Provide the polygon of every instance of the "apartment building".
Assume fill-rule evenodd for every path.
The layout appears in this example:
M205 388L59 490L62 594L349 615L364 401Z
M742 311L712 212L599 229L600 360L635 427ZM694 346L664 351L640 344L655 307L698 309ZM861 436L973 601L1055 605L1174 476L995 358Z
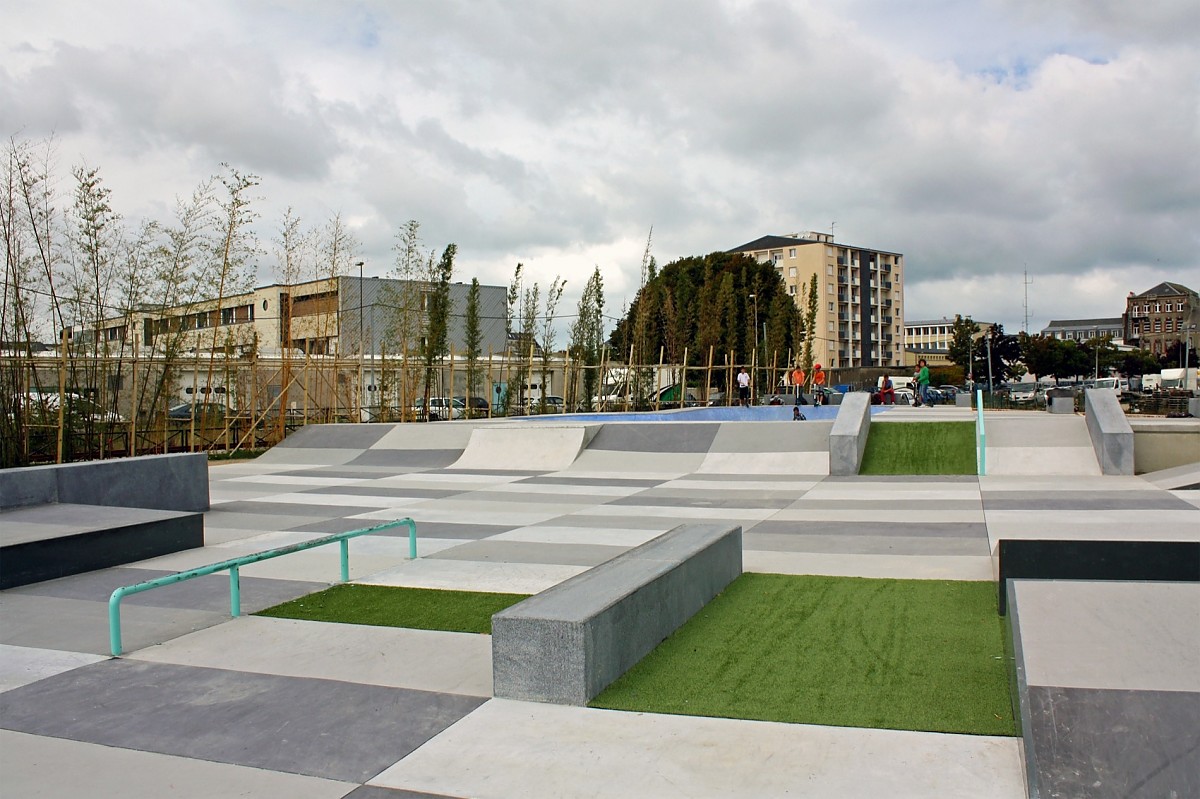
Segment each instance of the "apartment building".
M901 254L836 242L831 234L810 232L806 234L767 235L729 251L751 255L761 263L772 262L798 307L804 308L804 298L812 277L817 276L819 298L813 349L815 360L830 368L903 365L905 344L902 308L903 294L903 258Z
M1112 318L1070 320L1051 320L1046 327L1041 331L1041 335L1062 340L1071 340L1082 342L1107 336L1119 343L1124 339L1124 323L1122 317Z
M905 366L915 366L920 359L924 358L929 366L944 366L950 364L948 354L953 335L954 319L943 317L939 319L904 321L905 341ZM978 340L989 334L995 323L973 320L980 330L972 336L974 340Z
M397 317L404 306L414 308L412 319L421 322L432 286L387 278L340 276L290 285L272 284L217 300L209 300L163 309L143 309L129 318L110 319L100 323L95 331L72 331L76 343L104 345L109 350L138 346L145 355L165 350L168 340L176 351L223 352L240 356L256 353L267 356L288 349L294 353L349 356L394 353L401 349L401 337L397 332ZM483 353L503 353L507 345L505 330L506 288L498 286L480 286L479 312ZM469 285L458 282L450 286L449 344L459 353L465 350L465 315ZM420 324L414 324L407 348L414 351L420 346ZM131 322L136 337L129 335Z
M1177 283L1163 282L1140 294L1130 293L1127 298L1127 307L1122 319L1126 343L1148 350L1156 355L1163 355L1174 343L1185 341L1190 335L1194 347L1197 341L1194 337L1200 326L1200 298L1196 291Z

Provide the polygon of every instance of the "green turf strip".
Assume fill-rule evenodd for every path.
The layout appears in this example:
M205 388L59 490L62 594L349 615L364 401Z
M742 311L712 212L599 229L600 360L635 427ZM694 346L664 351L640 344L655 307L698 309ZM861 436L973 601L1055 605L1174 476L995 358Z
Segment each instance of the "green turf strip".
M353 584L340 584L325 590L263 610L258 615L283 618L461 632L491 633L491 615L524 599L527 595L455 591Z
M994 584L988 583L744 574L679 630L594 700L592 706L614 709L845 726L1015 736Z
M878 422L871 424L860 472L864 475L921 474L977 474L977 464L974 422Z

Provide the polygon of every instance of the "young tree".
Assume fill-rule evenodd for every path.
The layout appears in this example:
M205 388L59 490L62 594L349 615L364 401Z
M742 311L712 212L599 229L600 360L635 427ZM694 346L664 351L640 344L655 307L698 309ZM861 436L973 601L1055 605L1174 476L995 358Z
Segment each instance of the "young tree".
M468 291L465 315L464 343L466 351L466 391L467 397L466 412L469 419L476 415L472 403L473 398L480 395L480 386L482 375L479 363L481 352L482 336L479 305L480 301L480 284L477 278L473 278Z
M977 380L975 368L976 364L985 360L986 354L979 351L981 347L975 342L980 329L970 316L964 317L956 314L951 330L951 340L948 347L947 357L950 362L960 367L969 380Z
M818 280L815 273L811 278L805 298L804 325L804 338L800 365L802 370L811 379L813 363L813 346L816 335L815 326L819 300L818 295Z
M450 311L450 285L453 275L453 267L456 250L456 244L449 244L445 249L433 275L432 287L427 296L426 313L427 317L426 334L423 341L422 354L425 371L424 394L424 408L429 411L431 392L436 375L436 366L448 351L448 322ZM453 391L445 391L448 396Z
M556 275L546 294L545 303L545 312L542 318L540 347L541 351L541 395L539 412L546 413L546 404L547 388L550 372L550 365L555 346L556 332L554 324L556 310L567 282Z
M579 301L575 321L572 326L570 348L576 363L582 367L582 406L590 412L593 408L593 398L598 395L600 383L598 371L600 364L603 339L603 312L604 302L602 277L598 265L586 284Z

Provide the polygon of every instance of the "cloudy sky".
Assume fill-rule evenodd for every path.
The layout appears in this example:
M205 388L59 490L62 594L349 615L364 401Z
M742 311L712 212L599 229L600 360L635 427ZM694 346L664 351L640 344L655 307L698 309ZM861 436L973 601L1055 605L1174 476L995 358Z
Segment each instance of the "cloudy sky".
M725 0L566 2L559 0L416 0L371 2L216 0L199 2L0 0L0 133L24 139L55 135L63 174L74 163L98 167L126 219L169 219L172 205L224 162L261 176L261 236L266 250L287 205L314 225L340 212L361 242L368 275L389 270L396 230L406 219L419 219L427 246L458 243L460 278L506 285L518 260L543 286L561 274L570 308L594 265L602 268L610 311L633 297L648 231L658 263L736 246L763 235L833 229L838 241L906 254L908 319L965 313L1021 330L1028 270L1029 328L1038 331L1051 318L1118 316L1126 294L1172 279L1200 289L1200 5L1193 0L828 0L824 2ZM269 255L259 273L271 279Z

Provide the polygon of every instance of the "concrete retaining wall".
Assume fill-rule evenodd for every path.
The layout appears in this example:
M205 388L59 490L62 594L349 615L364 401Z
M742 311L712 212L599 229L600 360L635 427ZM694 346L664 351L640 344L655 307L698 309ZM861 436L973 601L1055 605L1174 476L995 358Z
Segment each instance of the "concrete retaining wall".
M210 508L207 457L204 453L181 453L6 469L0 470L0 509L44 504L63 503L185 511L206 511Z
M866 392L853 392L846 394L832 428L829 441L830 455L830 475L858 475L870 428L870 394Z
M493 616L493 690L496 697L584 706L691 617L742 572L742 538L740 526L690 524L679 527Z
M1116 392L1104 389L1087 389L1085 393L1085 412L1088 431L1102 474L1111 475L1133 475L1135 470L1133 431L1120 406Z

